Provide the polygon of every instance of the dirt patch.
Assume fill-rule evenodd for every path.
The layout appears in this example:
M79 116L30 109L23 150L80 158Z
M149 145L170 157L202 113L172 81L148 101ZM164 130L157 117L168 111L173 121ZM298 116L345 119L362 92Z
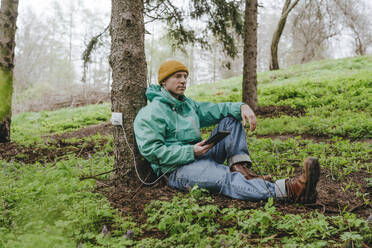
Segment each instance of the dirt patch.
M306 113L304 108L297 108L295 109L289 106L284 105L282 106L260 106L255 112L256 115L265 118L278 117L282 115L285 115L299 117L305 115L305 113Z
M371 192L372 188L367 186L367 182L364 178L368 178L368 174L370 176L367 171L353 172L353 174L347 177L340 182L335 182L331 177L329 171L324 169L323 171L323 175L318 185L318 202L325 206L325 212L331 214L339 214L345 211L348 212L354 212L360 217L365 219L369 217L372 209L370 204L366 205L361 195ZM371 202L372 196L370 195L365 195L365 199ZM352 181L353 182L352 186L348 189L347 184ZM357 194L361 196L357 197Z
M61 134L43 137L44 139L44 143L41 147L40 145L28 146L20 145L15 142L5 143L0 143L0 160L20 162L21 163L31 164L37 162L51 162L56 160L69 154L74 154L78 157L83 157L85 158L97 152L96 147L102 147L108 142L108 137L104 137L106 135L110 135L112 132L112 125L108 122L107 122L91 126L74 131ZM79 140L85 137L92 136L99 133L103 136L102 138L97 141ZM65 140L77 137L78 140L74 142Z
M74 138L78 138L78 139L89 136L92 136L98 133L102 135L108 135L112 134L112 124L109 122L105 122L103 123L89 126L75 131L63 133L64 134L60 134L49 136L45 136L44 139L50 138L52 140L57 140Z
M52 162L60 159L67 155L72 154L76 154L77 157L82 157L86 158L93 154L97 152L97 147L102 147L108 142L107 138L103 138L98 141L79 140L75 142L67 142L62 139L57 139L50 142L45 143L42 147L38 146L25 146L12 142L6 144L0 143L0 160L11 161L27 164L32 164L36 162Z

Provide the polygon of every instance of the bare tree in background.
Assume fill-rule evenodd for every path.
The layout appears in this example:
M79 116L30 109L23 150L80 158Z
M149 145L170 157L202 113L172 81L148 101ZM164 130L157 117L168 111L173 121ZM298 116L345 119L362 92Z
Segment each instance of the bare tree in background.
M342 23L351 31L351 35L353 39L354 51L355 54L361 56L366 55L366 53L368 46L372 45L372 41L371 20L369 16L368 9L363 1L337 0L333 0L336 6L341 14L340 18Z
M257 71L266 71L270 63L270 45L272 38L270 34L274 33L275 25L278 23L274 20L277 18L277 11L259 11L258 14L258 35L257 40L258 38L257 45ZM286 39L286 32L284 32L280 40ZM284 51L280 50L279 53L279 64L280 62L280 53ZM265 10L268 9L265 4ZM274 9L276 7L270 7ZM283 6L280 6L280 10L281 8Z
M146 81L146 76L147 72L146 65L144 43L144 32L145 34L143 11L144 6L142 0L112 0L112 7L110 31L111 39L111 47L110 62L113 78L111 95L112 107L112 112L121 112L123 115L123 128L120 126L115 126L113 133L114 136L115 174L118 179L122 181L127 172L133 168L134 160L133 161L132 149L135 154L135 159L139 167L141 177L152 168L143 166L144 160L138 151L134 136L133 123L136 115L141 108L146 105L145 91L147 86ZM144 171L147 167L148 171Z
M65 29L64 22L57 18L53 18L49 16L44 16L45 21L41 19L38 15L30 10L29 10L17 19L20 28L17 32L16 38L17 44L17 51L15 56L16 66L14 73L15 75L15 91L21 92L38 84L50 85L52 89L57 86L60 91L63 85L67 89L71 89L71 84L74 80L74 67L69 58L68 36L63 35ZM58 9L55 9L56 15L63 15L63 13L58 13Z
M87 78L87 85L80 84L81 73L79 69L81 49L86 37L106 28L110 20L110 11L101 12L103 10L92 9L88 2L82 5L83 1L68 0L62 5L56 0L51 0L50 8L45 10L45 14L39 15L30 8L25 9L17 20L15 63L13 84L14 88L12 102L12 114L28 111L52 110L64 107L72 107L108 101L111 88L111 72L108 60L111 44L108 31L96 44L101 47L91 55L91 66ZM69 2L75 2L74 22L80 25L71 25ZM72 51L71 61L69 55Z
M257 9L258 5L257 0L245 0L245 10L244 33L244 56L243 60L244 62L243 71L242 94L243 102L247 103L254 111L258 109L257 92L257 72L256 74L257 66Z
M314 60L323 59L327 57L327 41L339 33L336 28L337 24L335 17L334 6L332 6L328 0L326 1L306 0L297 7L292 27L292 46L295 51L293 51L293 60L295 64L300 63L305 63Z
M13 88L13 78L14 58L15 42L16 24L18 13L18 0L1 0L0 19L0 143L10 142L10 136L11 114L12 114L11 107Z
M286 23L287 18L292 9L296 6L299 1L300 0L294 0L292 3L292 0L285 0L285 2L282 10L282 14L280 18L276 29L273 35L271 46L271 53L270 70L277 70L279 69L278 56L278 46L280 39L281 36Z

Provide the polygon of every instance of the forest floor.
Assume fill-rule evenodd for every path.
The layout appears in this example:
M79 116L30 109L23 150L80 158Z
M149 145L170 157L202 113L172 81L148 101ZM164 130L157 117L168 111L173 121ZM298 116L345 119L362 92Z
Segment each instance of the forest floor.
M21 145L14 142L7 144L0 144L0 160L11 161L27 164L32 164L36 162L49 162L58 161L68 154L74 153L77 157L87 158L97 152L97 141L81 139L101 133L100 145L104 146L112 132L112 126L108 121L100 124L86 127L78 130L57 135L43 136L46 146L38 147ZM366 179L367 171L362 171L348 175L341 181L331 179L328 169L322 169L320 179L317 187L318 193L318 201L314 204L292 204L277 200L274 205L283 214L290 213L297 214L317 210L325 215L338 215L345 211L354 213L359 217L366 219L371 215L371 209L365 203L366 199L354 197L356 193L363 194L370 192L372 187L368 187ZM141 224L145 223L147 217L144 212L144 207L154 200L171 200L179 191L168 187L165 180L161 180L158 184L150 187L144 186L137 180L132 180L136 175L132 172L127 175L126 183L119 184L114 181L97 179L97 192L104 194L114 207L118 209L125 215L131 215ZM221 195L213 195L214 202L220 209L236 207L242 209L256 209L264 206L266 202L251 202L231 199ZM277 117L283 114L297 116L304 114L304 110L294 110L287 106L267 106L257 110L258 116L267 118ZM331 143L335 141L325 137L303 134L300 139L307 139L317 142ZM260 135L256 138L265 138L285 140L299 135ZM358 189L354 188L343 190L346 182L353 181L355 185L361 185ZM295 170L296 174L300 174L302 169L300 160ZM157 236L156 232L149 231L145 236ZM372 202L372 195L368 194L367 199ZM361 142L371 143L371 139L366 139Z
M372 247L372 161L371 80L372 56L335 60L326 60L258 74L258 96L260 108L256 113L258 120L257 128L253 133L247 129L247 141L250 153L255 163L251 170L259 174L271 174L275 180L300 175L302 168L302 160L307 157L318 157L321 168L320 180L317 186L318 196L315 204L293 204L270 199L266 202L251 202L231 199L221 195L212 195L195 186L184 192L170 188L164 179L152 187L142 186L132 168L121 181L115 180L113 127L109 122L112 108L106 97L90 94L92 102L77 96L62 97L48 112L39 98L34 97L35 112L25 112L34 108L20 108L18 114L12 115L11 136L12 142L0 145L0 247L52 247L59 243L61 247L280 247ZM241 77L235 77L204 85L195 85L188 89L187 96L199 102L240 102L242 98ZM213 127L201 129L201 138L207 138Z

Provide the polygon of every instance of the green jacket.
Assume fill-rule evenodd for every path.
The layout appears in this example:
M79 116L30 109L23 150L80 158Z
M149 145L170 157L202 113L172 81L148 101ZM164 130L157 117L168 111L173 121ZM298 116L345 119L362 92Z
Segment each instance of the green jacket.
M175 99L169 92L159 85L150 85L146 92L146 96L150 103L139 111L134 122L134 130L137 143L140 153L150 162L153 169L157 175L168 172L174 171L178 165L182 165L190 163L195 160L193 146L196 143L201 141L200 128L217 124L223 117L232 116L241 121L241 117L240 106L244 103L219 103L197 102L184 96L182 100Z

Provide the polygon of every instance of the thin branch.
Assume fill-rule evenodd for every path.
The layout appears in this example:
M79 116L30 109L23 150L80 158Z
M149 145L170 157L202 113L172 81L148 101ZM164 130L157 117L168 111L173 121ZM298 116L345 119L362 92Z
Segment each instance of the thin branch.
M149 5L151 4L147 5L150 7L145 7L145 14L147 12L151 12L158 9L163 3L164 5L164 1L161 1L158 5L154 6ZM148 8L151 7L153 8Z
M112 172L118 170L118 168L114 168L116 169L113 169L109 171L104 172L99 174L93 175L82 177L78 178L82 181L82 180L91 179L97 179L95 180L100 179L95 177L111 173ZM128 174L131 170L132 169L128 169L122 176L124 176Z
M91 53L93 49L94 49L97 42L100 37L109 29L110 25L109 23L108 26L100 33L93 37L92 37L83 53L83 57L84 65L85 67L88 62L89 62Z
M288 15L291 11L297 4L299 1L300 0L295 0L297 1L293 2L293 4L287 8L285 12L282 16L282 18L287 18Z

